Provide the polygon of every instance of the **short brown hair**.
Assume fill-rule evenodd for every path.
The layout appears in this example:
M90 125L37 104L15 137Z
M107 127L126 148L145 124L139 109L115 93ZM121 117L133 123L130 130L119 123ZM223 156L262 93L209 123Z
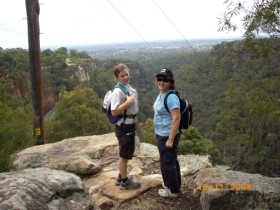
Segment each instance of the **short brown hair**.
M120 73L121 72L126 69L129 71L129 67L128 69L127 65L120 63L115 66L113 72L114 70L114 74L116 78L117 78Z

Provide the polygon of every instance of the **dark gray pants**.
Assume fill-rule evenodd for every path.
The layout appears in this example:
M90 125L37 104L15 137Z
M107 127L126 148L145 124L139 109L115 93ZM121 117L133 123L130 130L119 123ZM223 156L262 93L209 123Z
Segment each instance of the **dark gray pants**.
M160 166L163 180L165 185L170 189L171 193L177 193L180 191L181 183L181 179L180 166L177 158L178 152L178 147L180 136L180 134L177 134L174 139L174 141L173 148L168 148L165 146L166 142L168 139L168 137L165 137L156 135L158 148L159 149L160 159Z

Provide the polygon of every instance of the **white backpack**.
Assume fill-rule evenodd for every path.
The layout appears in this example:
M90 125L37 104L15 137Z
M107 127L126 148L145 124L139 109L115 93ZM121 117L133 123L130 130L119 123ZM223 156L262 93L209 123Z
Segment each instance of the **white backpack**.
M116 85L110 90L105 94L102 107L102 111L106 114L110 122L113 124L117 123L120 119L124 117L122 114L121 114L117 116L113 116L111 112L111 99L113 91L115 88L119 88L127 95L129 95L129 92L125 86L119 83ZM126 114L126 110L125 109L124 115Z

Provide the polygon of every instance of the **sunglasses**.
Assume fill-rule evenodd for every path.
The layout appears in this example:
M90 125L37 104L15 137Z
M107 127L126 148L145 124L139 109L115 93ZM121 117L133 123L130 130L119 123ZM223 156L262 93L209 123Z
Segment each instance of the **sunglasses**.
M170 81L169 80L166 76L165 78L157 78L157 82L162 82L166 83Z

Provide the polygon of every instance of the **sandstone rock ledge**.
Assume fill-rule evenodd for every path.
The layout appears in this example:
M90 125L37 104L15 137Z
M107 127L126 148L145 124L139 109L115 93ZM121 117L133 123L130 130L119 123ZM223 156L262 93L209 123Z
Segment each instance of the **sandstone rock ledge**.
M32 147L24 150L16 154L13 161L14 171L0 174L0 210L23 209L46 209L79 210L83 209L87 210L94 209L116 209L125 202L133 199L144 194L151 189L161 186L162 180L159 168L159 154L156 146L149 144L141 143L137 137L135 155L129 163L129 171L132 176L141 183L141 188L134 190L121 190L115 184L115 178L118 173L118 147L117 140L114 133L102 135L77 137L63 140L59 142ZM196 176L195 182L198 188L194 190L196 195L200 197L201 205L203 209L220 209L215 207L226 202L235 204L233 206L229 205L224 205L222 209L247 209L244 207L252 207L252 209L262 209L262 207L271 207L276 210L279 206L279 180L255 176L243 173L233 172L218 168L213 168L208 156L188 155L180 155L179 160L181 167L182 177ZM216 190L214 196L212 191L201 188L202 184L209 185L215 183L246 183L250 183L254 186L253 190L248 193L247 191L238 192L222 190ZM262 179L265 184L260 185ZM256 197L253 194L257 189ZM258 181L253 182L256 177ZM240 180L240 176L245 178ZM255 199L259 201L254 203ZM240 200L241 204L237 205ZM231 208L237 206L239 208Z

